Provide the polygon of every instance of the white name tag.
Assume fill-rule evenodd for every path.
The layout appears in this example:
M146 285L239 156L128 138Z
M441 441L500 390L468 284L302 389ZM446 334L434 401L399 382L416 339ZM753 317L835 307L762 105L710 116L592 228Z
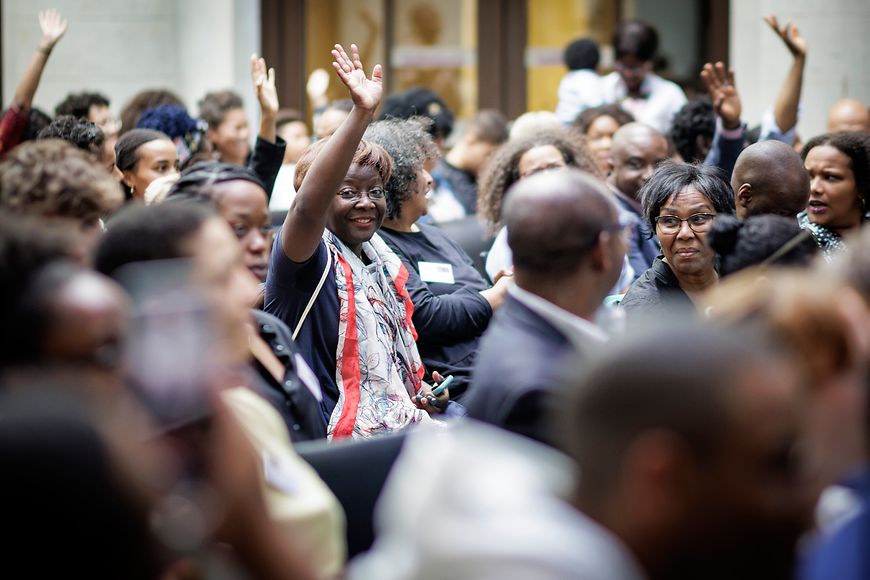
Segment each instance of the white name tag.
M264 449L262 455L265 481L270 485L280 491L288 495L295 495L298 491L298 485L294 467L291 462Z
M418 265L420 277L424 282L433 283L437 283L454 284L455 282L452 265L448 263L438 263L419 261Z

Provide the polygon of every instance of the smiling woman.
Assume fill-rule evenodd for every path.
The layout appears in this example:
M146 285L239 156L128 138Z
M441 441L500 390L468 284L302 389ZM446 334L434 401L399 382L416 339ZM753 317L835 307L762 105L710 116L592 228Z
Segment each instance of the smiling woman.
M698 297L717 283L718 274L715 268L715 254L707 243L707 236L718 214L734 213L733 192L718 169L712 167L677 163L667 163L659 167L640 192L645 220L660 242L662 253L648 270L630 287L621 304L629 313L642 313L657 309L662 305L689 311Z

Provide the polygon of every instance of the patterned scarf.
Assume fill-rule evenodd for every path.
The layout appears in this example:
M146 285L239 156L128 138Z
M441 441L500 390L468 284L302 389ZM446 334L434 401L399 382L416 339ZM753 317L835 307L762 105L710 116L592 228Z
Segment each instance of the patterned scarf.
M414 308L405 286L409 274L401 261L376 233L370 241L363 244L362 251L370 263L366 264L332 233L327 231L324 235L324 241L332 255L340 305L339 334L336 358L336 380L340 393L328 426L328 438L366 438L400 430L412 424L430 420L427 412L415 406L411 398L421 389L424 370L416 345L417 334L411 319Z
M807 212L803 211L797 215L799 227L810 232L820 249L825 260L829 263L836 253L845 248L845 245L840 234L828 228L819 225L809 220ZM866 223L870 218L870 212L863 216L862 223Z

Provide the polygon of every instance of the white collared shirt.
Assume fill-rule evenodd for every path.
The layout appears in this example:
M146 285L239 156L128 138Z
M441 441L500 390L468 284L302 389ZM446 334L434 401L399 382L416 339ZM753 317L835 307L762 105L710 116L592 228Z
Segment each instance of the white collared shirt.
M551 324L569 339L575 349L581 350L591 342L597 344L606 342L609 338L598 326L559 307L544 299L513 284L508 288L508 292L516 299Z
M662 78L652 73L647 74L640 91L646 98L634 98L628 96L627 87L618 72L613 72L602 79L602 85L605 102L618 104L635 117L636 121L650 125L665 134L670 130L674 114L687 103L687 99L684 92L677 84Z

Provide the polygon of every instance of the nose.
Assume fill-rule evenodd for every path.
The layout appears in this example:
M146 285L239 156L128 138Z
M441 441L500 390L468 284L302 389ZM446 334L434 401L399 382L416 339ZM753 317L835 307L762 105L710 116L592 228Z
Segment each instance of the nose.
M431 174L424 168L423 173L426 185L425 193L428 194L432 189L434 184L434 180Z
M824 192L823 181L821 176L815 176L811 178L810 184L811 192L813 193L820 194Z
M258 229L253 229L249 235L249 241L248 239L247 250L251 253L260 255L267 246L266 239Z
M689 225L688 221L682 221L680 227L677 233L677 237L680 239L690 239L695 237L696 235Z
M375 207L375 203L369 196L368 192L366 192L360 196L359 200L354 204L358 207L371 208Z
M654 172L655 168L654 164L646 164L642 174L642 178L644 182L648 181Z

